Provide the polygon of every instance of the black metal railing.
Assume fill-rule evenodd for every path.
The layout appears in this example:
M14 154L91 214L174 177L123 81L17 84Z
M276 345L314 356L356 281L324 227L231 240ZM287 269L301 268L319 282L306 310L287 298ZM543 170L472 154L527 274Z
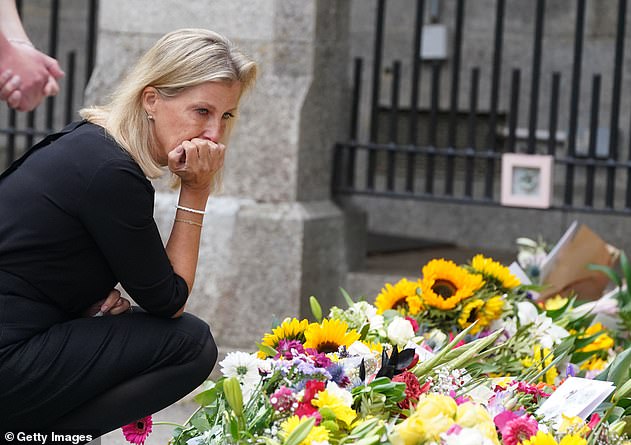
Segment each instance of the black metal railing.
M415 2L415 25L410 31L413 54L408 66L409 79L404 79L401 59L384 62L386 4L397 7L396 1L377 0L372 66L367 67L363 58L355 58L349 139L335 144L332 189L334 194L357 194L490 205L500 205L499 192L500 163L503 153L548 154L554 156L554 194L551 208L592 212L631 213L631 127L623 131L620 127L621 114L629 113L630 105L623 100L631 95L629 79L624 80L625 64L631 63L624 56L627 0L617 0L616 29L607 56L612 62L612 69L605 73L593 72L587 87L590 103L581 109L581 83L587 72L583 62L586 40L586 15L597 8L593 5L589 12L587 0L567 1L568 11L574 10L574 42L568 53L569 63L560 69L546 65L545 22L547 5L545 0L528 3L533 9L531 56L528 66L519 66L505 54L507 0L497 0L488 28L493 29L491 59L463 69L462 57L467 7L473 7L473 3L457 0L453 10L452 41L449 59L449 78L445 79L445 62L424 60L419 57L425 23L425 0ZM458 105L464 78L468 83L468 103L465 108ZM372 73L369 94L363 95L365 67ZM384 64L389 78L389 98L382 94ZM409 95L402 106L402 80L409 80ZM610 108L605 110L601 104L607 89L611 89ZM448 82L449 100L441 100L442 82ZM482 107L481 85L489 95L488 107ZM429 85L423 106L420 93L424 81ZM598 136L607 129L610 138L604 144ZM365 120L367 125L366 137L361 136L360 123ZM370 96L370 106L361 107L361 98ZM567 127L559 120L562 114L567 117ZM541 114L547 114L547 123L541 124ZM580 136L587 140L578 151ZM621 141L626 139L628 147L621 147ZM528 85L524 84L524 71L527 75ZM579 121L589 123L581 129ZM570 76L565 85L563 75ZM502 84L502 74L508 77ZM520 110L528 111L520 117Z
M46 134L62 127L76 118L76 112L83 99L83 92L94 68L95 60L98 4L98 0L88 0L79 4L83 9L77 7L76 1L66 6L72 13L73 29L74 34L70 35L70 28L62 26L61 12L65 6L63 0L23 2L19 0L16 3L24 25L36 46L49 55L58 59L66 76L61 79L59 96L47 98L39 107L29 113L20 113L10 109L4 104L0 105L5 109L0 110L0 119L7 124L0 124L0 156L0 171L9 166L12 161ZM27 8L36 8L47 13L47 23L34 22L40 17L30 17ZM78 71L79 64L83 66L84 72L82 77ZM77 40L77 34L81 34L81 39ZM40 29L43 24L46 29Z

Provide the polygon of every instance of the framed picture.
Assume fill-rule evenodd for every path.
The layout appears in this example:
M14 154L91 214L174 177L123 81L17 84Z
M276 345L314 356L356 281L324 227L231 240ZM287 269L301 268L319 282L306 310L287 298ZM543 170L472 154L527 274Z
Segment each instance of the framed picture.
M504 153L502 157L501 186L501 204L507 206L538 208L549 208L551 204L553 161L553 156L547 155Z

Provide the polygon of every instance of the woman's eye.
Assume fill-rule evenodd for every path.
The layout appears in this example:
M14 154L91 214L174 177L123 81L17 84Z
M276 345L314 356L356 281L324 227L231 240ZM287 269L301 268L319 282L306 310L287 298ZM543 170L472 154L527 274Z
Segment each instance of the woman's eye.
M201 115L207 115L209 112L209 110L205 108L200 108L196 109L196 112Z
M233 113L227 112L225 113L224 113L222 118L226 120L231 119L235 117Z

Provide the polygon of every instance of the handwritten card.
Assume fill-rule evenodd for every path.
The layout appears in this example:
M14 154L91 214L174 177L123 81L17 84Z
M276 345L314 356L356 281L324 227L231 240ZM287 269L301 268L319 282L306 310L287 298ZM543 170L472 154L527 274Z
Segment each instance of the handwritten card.
M615 387L612 382L587 379L576 377L570 377L553 392L550 396L538 409L536 413L543 416L545 420L553 421L558 425L562 420L562 415L569 416L577 416L585 420L610 394L614 391Z

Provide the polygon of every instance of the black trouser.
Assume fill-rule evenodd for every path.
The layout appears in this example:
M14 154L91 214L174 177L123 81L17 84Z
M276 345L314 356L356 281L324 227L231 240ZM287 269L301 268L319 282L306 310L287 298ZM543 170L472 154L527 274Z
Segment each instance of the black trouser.
M0 293L0 431L20 428L35 431L83 430L103 434L167 407L193 390L208 377L217 359L217 349L207 324L193 315L185 314L177 319L166 319L139 312L93 318L83 318L57 322L33 336L32 331L40 323L47 323L56 316L51 306L18 297ZM25 339L15 341L24 335L31 335Z

